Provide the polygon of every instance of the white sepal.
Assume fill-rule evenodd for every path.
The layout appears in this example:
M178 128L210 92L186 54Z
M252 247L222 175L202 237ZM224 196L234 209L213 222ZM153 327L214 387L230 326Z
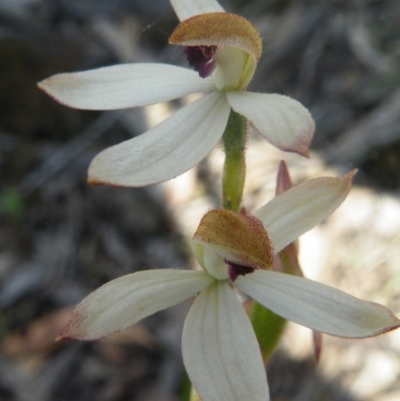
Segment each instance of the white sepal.
M167 119L151 130L139 136L109 148L97 155L89 167L89 182L93 184L104 184L131 187L136 187L154 184L171 179L187 171L203 159L215 146L221 138L226 126L230 111L230 107L223 94L215 92L204 96L184 107Z
M345 199L351 187L352 179L355 174L355 170L342 177L337 178L329 177L323 177L309 180L291 188L282 194L276 197L255 212L254 215L261 220L272 241L275 253L279 252L287 245L328 217Z
M182 344L184 364L193 385L199 393L202 399L208 401L219 401L223 400L236 401L269 401L267 379L258 344L254 332L243 307L226 281L218 281L201 292L192 305L184 325Z
M390 310L378 304L361 300L336 289L304 278L276 272L257 270L245 276L239 276L235 283L238 288L275 313L287 319L317 331L336 336L350 338L365 338L389 331L400 326L400 320L395 317Z
M224 10L219 4L216 0L170 0L172 6L180 21L187 19L196 15L213 12L223 12Z
M114 280L104 285L84 299L73 311L70 323L60 334L59 339L93 340L121 330L154 313L169 307L195 295L214 281L208 274L202 271L192 271L172 269L159 269L140 272L127 275Z
M137 64L124 64L100 68L82 72L57 74L39 83L39 87L61 104L74 108L92 110L109 110L135 107L153 104L178 98L189 94L209 92L215 88L212 79L201 79L196 72L188 69L165 64L155 64L139 63Z
M286 96L274 94L262 94L243 91L243 92L232 91L227 93L228 100L234 110L248 119L265 138L270 143L282 150L296 152L303 155L308 156L308 150L315 128L314 122L308 110L297 101Z

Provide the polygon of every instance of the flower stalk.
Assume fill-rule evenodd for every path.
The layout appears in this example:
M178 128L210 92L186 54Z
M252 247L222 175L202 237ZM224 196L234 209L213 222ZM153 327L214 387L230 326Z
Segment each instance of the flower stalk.
M223 137L223 141L225 153L225 159L223 171L222 186L223 208L228 210L239 211L242 198L246 171L245 154L245 150L247 135L247 122L246 118L237 113L232 109L230 113L227 125Z

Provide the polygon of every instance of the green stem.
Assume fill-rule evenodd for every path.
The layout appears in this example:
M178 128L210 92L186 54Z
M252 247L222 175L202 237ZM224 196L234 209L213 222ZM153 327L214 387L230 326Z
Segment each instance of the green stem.
M246 118L237 113L233 110L231 110L226 129L223 135L223 139L225 152L225 162L223 172L222 187L223 203L223 207L228 210L239 211L241 203L245 178L246 169L245 162L245 147L247 136L247 122Z

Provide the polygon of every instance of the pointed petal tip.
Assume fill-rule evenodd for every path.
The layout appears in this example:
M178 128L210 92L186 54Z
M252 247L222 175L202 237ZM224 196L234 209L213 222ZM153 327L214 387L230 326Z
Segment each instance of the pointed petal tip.
M279 164L277 176L276 181L276 188L275 195L277 196L290 189L293 185L290 176L287 164L284 160L281 160L280 164Z
M46 92L46 84L50 79L51 77L47 78L46 78L38 82L37 83L37 87L41 90Z
M392 317L398 321L392 325L386 327L381 330L379 330L369 336L368 336L364 338L372 337L379 335L384 334L397 329L400 328L400 321L397 317L393 315L394 316ZM361 337L363 338L365 337Z
M318 331L313 330L312 333L314 348L314 356L316 364L319 364L322 351L323 342L322 341L322 333Z
M89 185L96 186L104 186L118 188L133 188L134 186L125 185L121 184L117 184L112 182L109 182L105 180L98 179L94 177L89 176L87 180L87 182Z
M305 150L301 152L298 153L303 156L304 156L304 157L309 159L310 157L310 153L308 148L307 150Z
M364 336L350 337L351 338L368 338L377 336L400 328L400 320L391 310L384 306L375 302L365 301L364 302L370 303L371 309L373 308L379 313L379 317L375 315L375 320L381 320L380 325L382 326L376 330L371 332Z
M87 182L89 185L98 186L103 185L107 185L107 183L103 181L99 180L95 179L97 178L91 177L90 176L87 178Z
M328 333L337 337L340 337L354 339L360 339L369 338L384 334L397 329L400 328L400 320L394 315L392 311L380 304L374 302L364 301L370 304L372 308L375 308L380 314L380 320L382 320L377 326L380 324L380 327L375 330L371 330L370 332L360 335L361 334L353 335L340 335ZM377 316L374 320L378 320Z
M109 282L90 294L79 303L72 312L70 321L58 336L59 340L96 340L121 331L142 319L168 307L172 306L194 296L210 284L214 280L204 272L187 270L169 269L148 270L125 275Z
M64 76L69 74L65 74L59 73L61 74L56 74L45 79L37 83L37 87L54 101L64 106L72 108L77 108L84 109L86 108L77 107L72 103L64 100L62 94L63 90L59 91L59 82L64 80Z
M279 149L285 152L296 153L301 156L306 158L309 159L311 158L310 149L309 151L310 143L304 144L303 142L302 144L298 144L294 146L286 147L281 146L281 147L278 146Z
M347 173L341 177L338 177L337 180L341 181L346 187L347 188L346 195L349 193L353 183L353 180L358 171L358 169L355 169Z
M281 160L279 163L278 169L279 173L281 171L285 173L285 175L289 175L287 163L286 164L285 160Z
M79 312L74 310L70 321L64 329L60 333L55 340L57 342L82 341L90 341L99 340L104 338L110 335L118 333L123 330L118 328L113 330L109 330L103 333L94 335L90 332L90 328L89 328L79 323L85 319Z
M308 159L311 159L310 148L315 129L315 125L312 119L310 124L311 124L309 129L303 131L299 136L299 140L297 143L293 143L288 146L277 146L283 151L288 152L295 153Z
M76 307L72 312L69 323L65 326L56 338L56 342L63 342L77 340L93 340L98 338L89 337L85 335L85 330L81 324L84 320L84 317L80 314L79 309L79 305L77 309Z
M76 338L74 338L70 336L66 335L63 334L64 330L56 337L55 342L66 342L74 340Z
M350 188L352 184L354 178L358 171L358 169L355 169L341 176L337 177L318 177L310 180L307 182L314 182L318 185L323 183L324 182L328 184L329 186L330 184L339 185L344 184Z
M48 96L53 100L61 105L69 107L69 105L56 97L52 92L49 84L51 84L51 81L53 77L49 77L37 83L37 86L39 90L40 90Z
M352 170L346 174L345 174L343 178L347 178L350 181L352 181L355 176L358 172L358 169L353 169L355 170Z
M43 83L45 80L43 80L39 82L38 81L37 86L40 90L45 91Z
M111 152L114 147L108 148L104 150L94 157L89 166L88 170L87 183L93 186L104 186L116 188L135 188L139 186L134 184L134 182L125 180L123 174L117 175L111 179L107 178L106 172L113 168L111 167L117 168L118 164L122 164L120 160L110 162L107 157ZM140 185L142 186L154 184L150 182ZM124 144L122 143L115 146L120 146ZM121 158L121 159L123 163L123 158Z

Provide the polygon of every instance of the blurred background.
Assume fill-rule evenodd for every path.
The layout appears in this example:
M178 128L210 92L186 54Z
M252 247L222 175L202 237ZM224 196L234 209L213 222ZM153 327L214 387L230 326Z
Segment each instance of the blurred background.
M86 182L86 170L92 158L104 148L142 133L164 119L190 99L119 112L95 112L72 110L57 104L38 90L35 83L53 74L129 62L156 62L187 66L181 47L168 46L168 37L178 22L168 0L0 0L0 401L131 401L177 401L182 388L180 333L189 302L159 313L117 335L91 343L54 343L54 338L67 322L72 306L100 285L121 275L149 268L191 267L188 242L205 210L219 205L220 170L224 154L217 148L206 160L183 176L161 185L140 189L90 187ZM400 315L400 1L392 0L220 0L226 10L245 16L257 26L263 39L263 55L249 90L291 95L310 109L317 126L310 160L275 150L253 133L248 148L248 177L244 203L251 210L273 197L276 171L281 158L287 160L294 183L321 175L338 175L359 167L352 194L330 219L300 239L300 259L306 275L360 297L382 303ZM293 324L289 327L267 370L273 401L391 401L400 400L400 331L371 339L355 341L325 337L320 364L314 362L310 332Z

